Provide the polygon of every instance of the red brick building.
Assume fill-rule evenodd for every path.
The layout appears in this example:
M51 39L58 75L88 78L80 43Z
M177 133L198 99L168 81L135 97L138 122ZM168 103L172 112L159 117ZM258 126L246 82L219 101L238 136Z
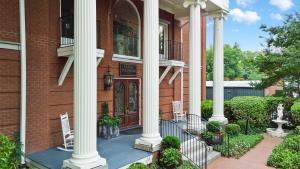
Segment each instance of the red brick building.
M74 5L73 0L25 0L26 32L26 64L27 68L26 99L26 154L42 150L62 144L62 138L60 120L60 114L68 111L72 125L73 119L73 69L71 55L73 49L74 37ZM97 116L101 115L101 105L104 101L109 103L109 109L111 114L122 118L122 127L127 128L142 124L143 109L142 105L143 99L142 91L143 81L143 38L144 30L143 1L137 0L96 0L97 30L97 54L99 64L97 70ZM163 113L164 118L172 118L172 101L179 100L183 101L184 109L188 111L189 95L188 97L189 34L188 9L180 11L174 11L179 3L166 0L160 0L159 18L160 24L159 30L160 46L160 63L159 108ZM0 7L0 134L12 136L13 132L18 131L20 127L21 87L20 31L19 0L1 0ZM201 16L201 47L202 73L198 77L202 77L202 98L205 98L205 60L206 16ZM114 76L113 86L104 91L104 75L109 69ZM202 10L207 15L209 11L215 9L214 3L210 2L207 8Z

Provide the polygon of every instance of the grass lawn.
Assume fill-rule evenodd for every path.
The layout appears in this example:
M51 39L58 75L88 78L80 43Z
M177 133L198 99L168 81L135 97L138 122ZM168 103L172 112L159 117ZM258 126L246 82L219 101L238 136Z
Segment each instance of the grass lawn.
M237 136L233 136L229 138L229 157L239 158L249 151L250 149L254 147L263 140L263 135L261 134L256 134L248 135L240 134ZM226 136L222 145L215 146L214 149L214 150L219 152L223 155L221 156L228 156L228 139Z

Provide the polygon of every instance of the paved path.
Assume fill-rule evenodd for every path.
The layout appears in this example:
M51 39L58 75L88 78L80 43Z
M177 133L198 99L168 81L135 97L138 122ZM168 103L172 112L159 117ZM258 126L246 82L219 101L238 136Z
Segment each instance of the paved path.
M282 139L270 137L269 135L265 134L264 136L264 140L260 143L254 148L252 149L239 159L221 157L216 160L210 164L208 165L208 169L270 169L273 167L267 167L266 165L268 157L271 153L273 148L277 145L281 143Z

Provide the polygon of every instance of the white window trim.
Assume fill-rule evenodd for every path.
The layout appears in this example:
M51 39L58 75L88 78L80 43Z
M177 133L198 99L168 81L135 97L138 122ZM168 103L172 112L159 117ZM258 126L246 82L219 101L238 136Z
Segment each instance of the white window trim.
M141 35L142 37L141 32L141 18L138 10L134 3L130 0L122 0L128 2L134 9L138 17L138 48L137 56L132 56L117 54L114 53L112 59L113 60L120 61L118 60L123 60L125 62L142 63L141 54Z
M16 42L2 41L0 41L0 49L5 49L16 50L20 50L20 43Z
M113 61L126 62L134 63L138 63L142 64L143 62L143 60L139 58L131 56L131 57L123 55L118 55L114 54L112 58Z

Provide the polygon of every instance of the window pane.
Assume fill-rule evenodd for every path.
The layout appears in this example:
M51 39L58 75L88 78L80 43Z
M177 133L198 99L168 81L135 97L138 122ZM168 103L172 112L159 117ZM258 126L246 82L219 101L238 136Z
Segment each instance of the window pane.
M123 1L119 1L115 8L113 27L114 51L115 55L116 54L139 57L138 56L139 34L139 26L138 15L133 7L129 2Z
M165 30L163 25L160 25L159 28L159 52L160 54L164 54L165 38L164 40L165 35L165 31L163 30Z
M117 82L115 85L115 96L114 100L115 104L114 103L115 109L114 107L115 113L116 116L123 115L124 115L125 106L124 103L125 89L124 84L121 82Z
M129 98L128 102L129 106L128 104L129 113L136 113L138 110L138 90L137 83L130 83L129 86L129 96L128 100Z

